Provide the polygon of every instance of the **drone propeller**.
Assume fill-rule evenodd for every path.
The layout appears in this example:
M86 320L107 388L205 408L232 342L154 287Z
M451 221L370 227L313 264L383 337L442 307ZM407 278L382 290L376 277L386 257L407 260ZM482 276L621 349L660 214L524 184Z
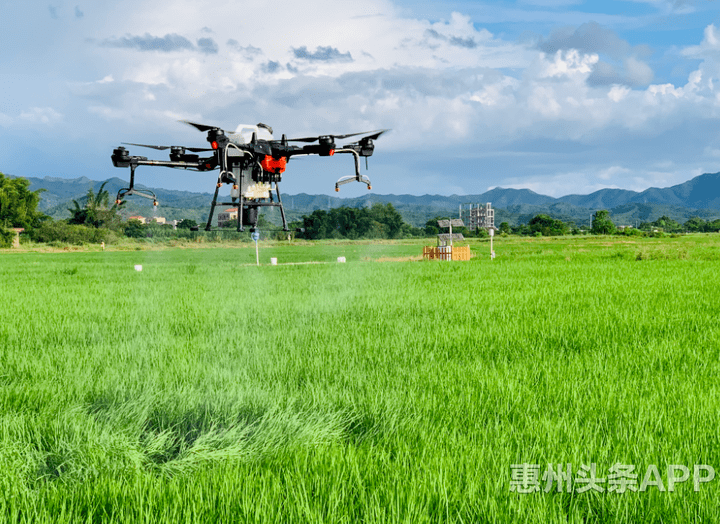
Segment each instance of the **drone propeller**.
M302 142L306 142L311 143L327 137L333 139L343 139L355 136L365 135L371 133L377 133L372 137L377 137L388 130L378 130L376 131L372 131L355 133L340 135L322 135L315 137L305 137L292 139L288 139L288 141Z
M384 130L379 130L373 134L368 136L363 137L360 141L361 142L371 140L375 140L381 136L383 134L388 131L390 130L388 129L382 129Z
M187 124L193 127L194 127L201 132L204 132L214 130L219 130L224 132L222 129L216 126L211 126L203 124L200 124L192 122L185 120L180 120L180 122Z
M197 152L212 151L212 149L208 148L200 148L180 146L162 146L141 144L131 143L124 143L122 144L129 145L150 148L158 150L165 150L169 149L173 150L177 150L181 149L193 152Z

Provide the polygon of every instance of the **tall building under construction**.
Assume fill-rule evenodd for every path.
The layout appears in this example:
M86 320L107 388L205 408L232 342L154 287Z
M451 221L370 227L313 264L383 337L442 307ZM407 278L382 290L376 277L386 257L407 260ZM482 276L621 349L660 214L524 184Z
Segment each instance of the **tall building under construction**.
M495 229L494 216L494 209L491 208L491 203L477 204L468 203L460 205L460 217L471 232L481 228L486 230Z

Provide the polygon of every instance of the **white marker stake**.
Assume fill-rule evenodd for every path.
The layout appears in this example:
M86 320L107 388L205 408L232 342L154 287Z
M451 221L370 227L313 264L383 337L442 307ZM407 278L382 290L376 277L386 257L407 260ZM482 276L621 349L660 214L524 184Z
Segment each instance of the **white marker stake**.
M251 234L251 236L255 243L256 247L256 265L259 266L259 250L258 248L259 232L256 231Z
M134 267L136 271L140 272L141 270L142 272L142 265L135 265Z
M277 264L277 258L271 258L270 261L271 265L276 266Z
M494 229L492 228L489 229L490 241L490 246L491 260L495 258L495 254L494 252L493 245Z

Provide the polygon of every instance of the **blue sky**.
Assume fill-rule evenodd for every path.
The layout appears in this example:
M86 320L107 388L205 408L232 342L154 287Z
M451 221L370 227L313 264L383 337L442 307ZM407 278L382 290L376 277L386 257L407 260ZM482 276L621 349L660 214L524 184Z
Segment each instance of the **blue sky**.
M129 174L110 165L110 153L121 142L205 146L204 136L176 120L188 119L234 129L238 124L264 122L289 136L392 128L379 141L368 172L376 194L479 194L493 187L523 187L554 196L614 187L637 190L678 184L705 172L720 172L720 11L716 0L552 0L411 2L403 0L273 2L268 4L235 0L126 1L106 3L84 1L16 2L0 0L0 83L0 172L22 176L87 177L98 180ZM351 157L297 158L290 163L282 184L283 192L333 193L335 179L352 172ZM141 167L137 179L150 186L210 192L213 175ZM344 185L340 196L364 195L363 185ZM150 150L133 152L161 159Z

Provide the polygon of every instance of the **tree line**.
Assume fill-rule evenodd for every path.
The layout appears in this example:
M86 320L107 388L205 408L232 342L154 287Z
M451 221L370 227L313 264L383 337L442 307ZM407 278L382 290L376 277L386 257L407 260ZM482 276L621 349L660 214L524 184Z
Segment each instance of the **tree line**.
M36 210L40 199L41 190L35 191L29 191L30 182L23 178L9 178L0 172L0 247L7 247L11 245L14 233L9 230L13 228L20 228L31 230L39 227L50 218Z
M573 222L564 222L544 214L535 215L527 224L512 226L505 222L501 223L498 229L501 233L528 236L559 236L571 234L575 235L580 234L642 236L683 233L706 232L720 232L720 219L708 221L698 217L692 217L682 224L665 215L654 221L640 222L637 227L625 226L617 227L612 220L608 210L600 210L593 214L591 225L589 229L582 229Z
M289 228L298 230L298 236L307 239L388 239L418 236L423 233L419 228L415 228L406 223L391 203L385 204L376 203L369 207L358 208L344 207L334 208L328 211L322 210L315 210L309 215L303 215L300 220L289 224Z
M97 192L91 188L83 199L73 201L69 210L70 218L56 221L36 210L43 190L29 191L29 181L23 178L10 178L0 173L0 247L9 247L15 234L9 228L23 228L34 242L60 242L74 244L112 242L124 237L135 238L194 238L199 233L190 230L198 225L194 220L186 219L179 222L176 230L172 225L144 224L137 220L124 221L119 213L121 207L110 201L110 196L103 183ZM448 231L439 229L437 222L450 217L435 217L426 221L423 227L415 227L407 223L391 203L376 203L369 207L356 208L344 206L327 210L316 210L289 224L295 237L311 240L324 239L391 239L435 236ZM636 228L617 228L607 210L600 210L593 215L591 227L585 231L572 222L564 222L544 214L537 214L525 224L513 225L503 221L498 228L500 235L545 236L560 236L574 234L592 234L657 235L690 232L720 232L720 219L709 221L694 216L682 224L664 215L653 222L643 222ZM465 227L453 228L453 232L471 236L488 237L488 232L482 228L474 232ZM271 231L276 228L261 215L258 224L260 231ZM242 234L229 234L233 238L245 238ZM279 233L277 238L286 238L285 233Z

